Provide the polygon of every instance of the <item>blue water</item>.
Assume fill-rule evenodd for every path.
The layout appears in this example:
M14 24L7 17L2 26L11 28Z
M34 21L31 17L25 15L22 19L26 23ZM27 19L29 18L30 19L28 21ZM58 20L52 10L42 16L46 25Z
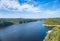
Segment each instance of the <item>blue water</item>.
M0 40L3 41L43 41L43 40L45 37L47 33L46 32L52 29L50 28L48 28L43 26L43 22L39 21L35 22L33 22L21 24L14 25L7 27L3 29L0 29Z

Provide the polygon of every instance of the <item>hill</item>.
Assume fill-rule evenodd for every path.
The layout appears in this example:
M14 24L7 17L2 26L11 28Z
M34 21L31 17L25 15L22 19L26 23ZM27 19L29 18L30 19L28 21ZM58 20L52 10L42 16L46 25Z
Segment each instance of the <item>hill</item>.
M47 33L47 35L43 41L60 41L60 27L54 27L50 33Z

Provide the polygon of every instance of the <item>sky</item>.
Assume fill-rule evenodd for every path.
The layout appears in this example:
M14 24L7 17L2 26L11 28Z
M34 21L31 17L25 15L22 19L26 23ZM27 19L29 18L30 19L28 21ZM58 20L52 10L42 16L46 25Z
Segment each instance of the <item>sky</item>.
M60 0L0 0L0 18L53 18L60 17Z

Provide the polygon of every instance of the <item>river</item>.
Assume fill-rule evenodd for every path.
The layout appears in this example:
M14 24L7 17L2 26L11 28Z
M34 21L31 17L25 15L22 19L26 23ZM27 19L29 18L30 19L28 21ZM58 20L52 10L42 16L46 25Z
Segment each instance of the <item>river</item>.
M52 29L50 28L48 28L43 26L43 22L39 21L35 22L33 22L21 24L18 24L7 27L3 29L0 29L0 41L43 41L43 40L45 37L48 31Z

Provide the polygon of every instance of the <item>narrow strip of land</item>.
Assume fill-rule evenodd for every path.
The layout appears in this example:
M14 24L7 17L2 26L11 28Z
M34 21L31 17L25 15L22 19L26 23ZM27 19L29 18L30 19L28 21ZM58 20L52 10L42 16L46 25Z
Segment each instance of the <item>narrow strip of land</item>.
M53 25L43 24L43 26L56 26L60 27L60 25Z

